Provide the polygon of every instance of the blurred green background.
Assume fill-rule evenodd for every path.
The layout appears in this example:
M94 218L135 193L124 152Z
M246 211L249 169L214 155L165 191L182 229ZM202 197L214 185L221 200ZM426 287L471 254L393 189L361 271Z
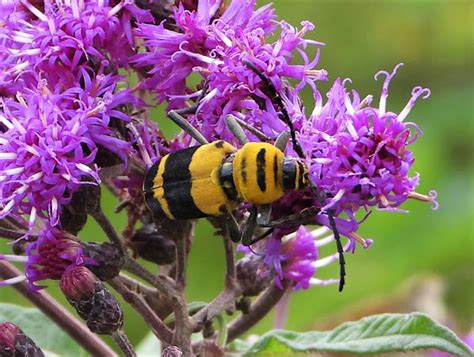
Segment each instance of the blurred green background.
M432 97L418 102L408 119L419 124L425 134L411 148L417 158L412 171L422 173L418 192L423 193L435 188L439 195L440 208L433 212L429 204L411 201L404 205L410 214L376 212L361 226L360 233L365 237L374 239L375 243L368 251L358 247L355 255L346 254L347 266L347 284L343 293L338 293L337 286L317 287L291 294L287 329L303 330L330 327L336 323L371 313L430 309L432 304L440 304L433 314L462 334L472 326L474 319L474 194L473 175L474 133L474 1L464 1L375 1L361 1L275 0L274 5L280 18L298 26L301 20L309 20L316 24L316 30L307 36L326 43L321 53L320 68L328 69L330 81L319 86L324 94L334 79L350 77L361 96L373 94L377 104L382 83L373 81L373 75L381 69L390 70L399 62L405 63L391 84L387 108L398 113L406 103L414 86L420 85L431 89ZM224 266L221 242L203 220L198 226L197 237L190 256L188 294L189 301L209 301L222 289ZM133 341L138 342L146 333L146 327L133 311L126 310L126 329ZM11 288L1 288L0 301L22 302ZM97 240L97 229L91 222L81 236L86 240ZM261 333L271 328L274 316L269 316L251 332ZM318 273L319 278L337 277L339 267L335 265ZM119 215L114 222L119 230L125 225L124 216ZM105 209L112 213L115 202L109 198L105 203ZM307 109L312 110L312 100L308 96L305 100ZM323 251L323 255L333 253L333 246Z

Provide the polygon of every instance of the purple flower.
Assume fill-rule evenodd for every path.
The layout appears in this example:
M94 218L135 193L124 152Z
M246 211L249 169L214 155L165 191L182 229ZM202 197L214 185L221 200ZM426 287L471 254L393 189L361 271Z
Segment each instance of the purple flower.
M65 3L60 1L44 2L44 9L40 9L27 1L22 2L20 7L22 16L6 17L6 26L0 30L0 52L12 58L16 63L30 70L43 72L55 76L59 74L67 76L71 70L76 68L93 58L99 61L107 59L120 67L127 66L127 58L132 53L134 44L131 31L130 20L151 21L153 17L146 11L140 9L126 1L122 1L114 5L107 0L101 2L73 0Z
M314 238L304 227L300 227L296 232L295 236L284 242L282 240L272 237L267 244L266 256L263 262L268 265L272 264L277 272L275 279L276 284L281 287L281 279L295 282L292 288L296 290L302 288L307 289L310 285L310 281L315 272L315 267L311 264L316 261L318 257L318 253L314 242ZM277 255L272 254L276 247L278 252Z
M130 144L116 136L110 126L113 121L128 121L129 117L118 109L122 104L137 103L128 90L117 92L116 87L120 77L109 75L100 75L93 77L84 69L76 84L65 90L60 84L52 88L44 81L39 81L41 87L25 91L15 99L11 98L0 99L0 182L0 217L13 213L30 215L30 228L37 217L49 218L54 226L57 222L61 206L69 202L73 193L83 184L96 184L100 183L99 169L94 163L97 152L102 148L109 150L126 162Z
M319 257L319 247L329 244L334 244L334 237L325 226L309 232L306 228L301 226L294 233L282 236L279 232L274 233L270 238L253 246L253 250L240 247L239 250L244 251L255 259L260 259L259 274L264 277L269 275L273 276L275 284L280 287L283 287L284 282L289 283L292 290L306 289L313 285L325 285L338 283L340 279L331 279L325 280L316 278L315 275L319 269L330 264L337 263L339 258L338 253L333 254L326 257ZM353 250L352 240L350 238L344 247L344 251L349 251ZM372 242L370 239L362 242L366 248L370 246Z
M88 264L95 264L94 260L88 258L83 255L82 245L75 237L70 235L51 226L47 225L40 233L36 241L31 243L27 246L26 253L28 258L25 269L25 274L30 284L33 288L38 288L35 284L37 281L49 279L60 279L65 270L71 266L80 266Z
M186 79L192 72L194 67L201 66L214 60L215 55L213 53L218 47L226 46L221 34L223 26L230 29L238 29L243 32L250 32L257 29L268 31L272 28L273 11L268 5L254 13L255 1L234 1L217 20L213 18L221 4L221 0L211 0L207 1L199 1L197 11L188 11L181 3L174 11L176 31L168 30L165 23L157 25L140 24L135 32L137 37L143 39L144 52L139 53L131 59L138 68L152 67L147 73L149 77L142 85L146 88L156 91L160 102L167 99L172 95L185 95ZM219 32L214 31L213 23L217 27Z
M187 11L181 4L175 11L176 31L169 30L164 22L160 26L141 24L135 34L144 40L145 51L139 53L132 59L138 68L150 68L147 73L148 78L142 82L142 86L157 93L158 102L169 100L168 109L181 108L187 99L196 100L200 95L204 94L196 114L187 117L209 140L220 139L236 142L225 126L224 117L228 114L232 114L264 132L268 136L273 137L285 129L285 125L278 117L280 108L275 108L258 76L247 63L266 74L278 91L285 87L285 78L292 78L299 81L298 89L308 84L315 88L314 81L326 78L325 71L315 70L319 57L319 53L310 61L304 50L309 45L322 45L318 42L304 39L305 33L315 28L310 22L304 22L299 30L283 21L274 22L274 13L270 4L254 11L255 1L232 1L220 16L216 14L221 1L200 1L197 11ZM203 79L196 89L187 88L186 79L193 72L199 73ZM275 34L276 29L280 30L279 36L275 42L270 42L269 37ZM297 53L302 59L303 64L293 64ZM205 86L208 92L201 92Z
M93 259L86 257L83 253L82 243L73 236L54 227L47 223L44 228L40 231L36 240L28 244L26 250L26 256L20 256L0 255L0 260L5 260L23 262L25 265L25 275L20 277L1 282L0 285L14 284L19 281L27 280L32 290L38 290L45 287L35 285L35 283L41 280L52 279L58 280L69 266L95 265L95 261Z
M356 232L359 224L354 214L362 208L369 212L371 205L383 210L399 210L399 206L409 197L432 202L436 207L435 192L426 197L415 192L419 179L418 175L410 176L409 170L414 162L413 153L407 148L421 135L421 130L413 123L404 121L419 97L428 98L430 91L419 87L414 88L409 102L400 113L386 112L386 99L388 95L388 87L399 66L391 73L383 72L377 73L386 75L378 108L371 107L372 95L361 100L357 91L352 91L352 96L347 93L345 87L347 81L336 80L328 95L328 101L323 105L321 96L318 91L314 94L316 105L311 115L307 119L298 100L299 92L291 89L284 98L290 114L300 128L297 135L306 156L311 178L323 198L318 202L317 198L311 203L320 207L320 212L316 219L322 225L330 226L327 213L330 209L337 215L344 213L348 220L337 219L336 223L339 231L354 241L361 241Z

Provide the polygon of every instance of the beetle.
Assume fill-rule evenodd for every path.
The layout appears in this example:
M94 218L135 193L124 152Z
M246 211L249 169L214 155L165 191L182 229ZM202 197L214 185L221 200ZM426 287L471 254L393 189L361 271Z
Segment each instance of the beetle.
M156 218L175 219L189 219L228 215L243 201L263 208L259 210L252 210L248 222L249 226L244 229L240 238L234 235L230 237L235 241L242 239L243 245L250 245L254 243L251 239L256 224L270 227L274 225L269 221L270 211L270 204L282 197L285 192L310 187L307 165L301 160L284 156L283 151L289 138L288 132L284 132L276 141L274 145L263 142L248 142L242 129L234 117L230 115L226 117L226 124L243 145L239 150L226 141L220 140L209 143L202 135L195 135L197 130L189 128L190 124L176 112L170 112L170 118L192 135L201 145L187 148L165 155L148 170L143 187L146 204Z

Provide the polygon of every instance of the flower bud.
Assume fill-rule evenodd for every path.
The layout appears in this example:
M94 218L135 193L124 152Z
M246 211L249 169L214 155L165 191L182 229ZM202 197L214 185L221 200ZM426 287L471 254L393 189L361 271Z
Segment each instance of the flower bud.
M34 342L27 336L24 333L20 328L10 322L0 323L0 357L43 357L44 355L40 348L38 348Z
M91 184L87 185L83 185L73 194L70 203L63 206L60 217L61 228L70 233L75 235L82 230L87 221L88 213L97 209L100 201L100 186L95 184Z
M160 234L154 224L147 224L140 228L132 237L130 243L135 252L137 252L139 256L146 260L150 261L159 265L164 265L173 263L175 260L175 245L173 241L164 237L164 236Z
M40 280L51 279L59 280L64 272L70 265L87 264L93 264L94 261L85 256L82 250L83 244L73 236L54 227L46 226L39 234L37 240L28 245L26 251L28 260L25 271L29 281L33 287L35 282Z
M164 357L181 357L183 354L180 349L176 346L168 346L163 350L162 355Z
M112 294L108 291L97 277L88 269L82 266L72 266L63 273L60 283L60 288L68 300L88 326L91 331L98 334L110 334L121 328L123 323L123 313L118 302Z
M105 281L112 279L118 275L124 263L125 259L121 253L119 248L115 245L108 243L99 244L95 243L86 243L83 249L84 255L94 260L95 264L88 265L88 267L100 280Z

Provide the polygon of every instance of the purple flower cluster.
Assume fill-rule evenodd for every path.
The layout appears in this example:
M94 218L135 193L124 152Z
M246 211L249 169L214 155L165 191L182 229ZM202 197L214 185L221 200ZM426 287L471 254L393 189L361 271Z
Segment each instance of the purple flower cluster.
M64 80L64 76L70 77L78 67L92 59L98 63L106 59L118 67L126 67L128 63L128 57L132 52L134 44L130 24L131 20L138 21L148 21L152 19L149 13L126 1L121 1L114 5L112 1L83 1L73 0L67 2L53 1L44 2L42 9L27 1L15 1L2 12L7 26L1 28L2 45L2 59L7 58L18 66L16 70L39 72L46 74L49 81L58 80ZM15 68L7 68L9 73L14 74Z
M168 141L143 110L143 102L133 95L151 93L157 104L165 103L168 110L187 109L186 119L209 140L223 139L240 146L225 124L225 117L230 114L243 124L245 133L251 141L272 141L292 124L316 190L291 192L272 205L272 218L277 219L313 207L317 208L313 222L322 226L323 231L310 232L296 224L279 226L257 249L261 255L261 270L272 275L279 286L288 281L294 290L334 282L317 280L314 276L317 268L338 260L336 255L320 259L318 245L334 240L332 236L325 237L331 227L329 214L334 215L338 231L348 239L344 251L354 251L356 241L366 248L371 244L357 233L361 221L356 218L361 210L368 215L372 208L395 211L409 198L436 203L435 193L425 196L415 192L420 177L409 175L415 157L408 148L422 132L417 125L405 120L417 99L429 97L429 89L415 87L408 103L398 114L385 110L389 85L399 66L391 72L379 72L376 77L385 76L378 106L372 106L372 95L362 98L356 90L347 91L348 80L336 79L325 101L317 86L318 81L328 79L327 71L318 68L321 42L305 38L315 25L302 21L300 29L278 19L271 5L255 8L256 0L230 1L227 6L222 0L178 1L167 19L159 23L143 2L125 1L48 1L40 4L15 0L2 5L0 34L0 218L15 217L26 224L27 235L39 230L39 239L26 248L30 261L26 273L31 282L47 278L58 278L67 266L83 259L80 249L61 253L49 248L57 257L58 271L39 269L45 245L63 247L59 239L61 212L82 185L99 185L105 168L122 164L106 181L115 196L130 207L125 239L132 236L137 222L150 223L151 219L143 203L142 184L145 171L163 155L189 146L194 141L184 132ZM117 72L121 69L135 70L139 82L135 87L121 90L121 86L129 86ZM312 91L315 104L312 113L307 116L300 96L303 89ZM300 152L289 144L285 155L294 156ZM315 48L315 54L310 57L308 48ZM111 155L116 159L109 162L103 158Z
M375 108L371 106L372 95L361 101L357 91L352 91L352 97L346 92L345 83L337 80L328 94L328 101L323 105L318 93L315 107L310 117L305 119L299 137L307 155L312 181L332 199L324 209L332 207L338 212L353 213L362 207L376 206L380 209L395 209L405 201L418 184L418 174L410 178L409 170L414 161L414 156L408 148L422 132L415 124L403 121L419 97L428 98L430 91L419 87L413 88L412 97L400 114L385 111L388 86L400 65L391 73L379 72L376 77L382 74L386 76L383 86L379 107Z
M299 81L297 88L301 90L307 83L315 90L314 81L326 79L326 72L322 70L315 70L319 57L319 50L314 59L310 60L304 49L310 45L320 46L322 43L304 38L305 34L315 27L309 22L303 22L300 30L283 21L277 22L271 4L255 10L255 1L232 1L222 14L216 17L216 12L222 5L220 0L200 1L196 11L188 11L182 4L175 9L175 25L173 30L168 29L165 22L159 25L141 24L135 34L143 40L146 50L133 57L136 68L151 68L146 74L147 78L141 82L142 87L156 93L158 102L168 101L168 109L180 109L186 100L195 99L204 95L195 114L187 118L208 140L223 139L233 142L236 141L226 128L224 119L226 115L231 114L262 131L272 138L285 129L285 125L278 118L280 109L275 108L271 100L261 87L261 81L250 65L265 73L278 91L285 87L285 78ZM198 73L203 79L195 89L187 88L187 79L193 73ZM304 64L294 64L297 53ZM274 41L269 40L275 35L279 37Z
M110 124L112 120L128 121L128 116L116 109L121 105L131 103L133 99L128 91L115 92L119 77L108 75L100 75L93 77L85 70L79 79L83 84L64 90L61 86L49 87L47 82L41 81L37 89L25 89L22 93L18 92L15 98L5 98L1 100L0 117L1 128L0 133L0 177L2 184L0 188L0 218L12 213L31 215L31 222L34 223L36 215L47 218L56 226L61 205L66 205L80 185L100 182L98 166L94 163L98 150L102 148L112 151L126 163L130 144L114 136Z
M0 30L0 134L0 219L10 214L29 215L29 232L38 217L50 221L54 227L58 222L61 207L69 203L73 194L84 184L98 184L100 180L96 156L102 150L111 151L126 164L131 144L117 134L111 127L117 122L129 122L131 117L122 110L124 106L138 103L129 90L118 90L123 78L115 74L110 68L114 66L126 66L128 53L133 44L130 25L130 19L150 19L149 13L126 2L121 2L113 6L107 2L75 1L69 2L47 2L40 8L31 3L14 1L2 5L2 26Z

